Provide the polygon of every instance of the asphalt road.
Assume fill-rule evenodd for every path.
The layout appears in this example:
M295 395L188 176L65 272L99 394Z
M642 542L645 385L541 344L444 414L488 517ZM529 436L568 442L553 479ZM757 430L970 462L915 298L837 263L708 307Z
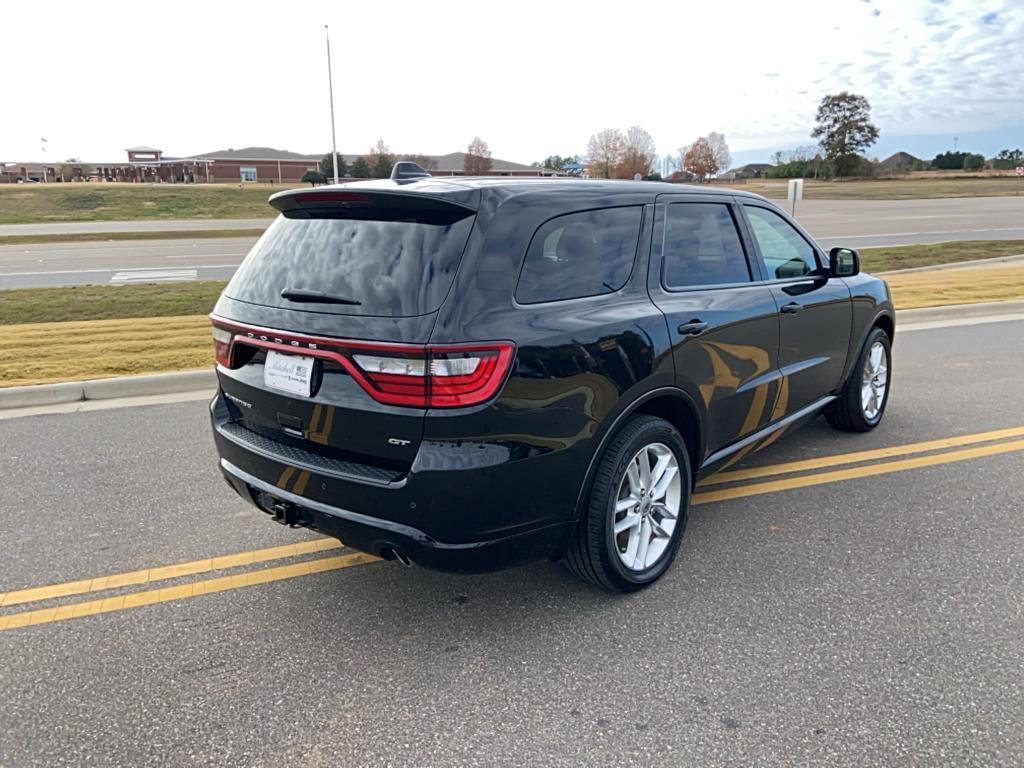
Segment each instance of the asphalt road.
M211 238L171 240L62 243L0 246L0 289L96 284L116 284L223 279L229 279L256 239L251 237L237 238Z
M151 241L123 241L0 246L0 288L212 279L227 279L255 240L251 238L208 239ZM810 200L800 203L796 217L826 248L840 244L858 247L957 240L1024 239L1024 197L973 198L887 201L860 201ZM146 231L145 227L167 229L197 229L200 225L218 228L250 228L267 224L259 219L197 222L99 222L86 224L0 225L0 236L41 231L45 232L86 231Z
M662 581L640 595L610 596L587 587L551 563L480 577L459 577L377 562L285 579L285 564L325 562L336 550L195 574L146 570L147 584L84 581L63 597L38 594L12 606L10 591L161 566L314 539L308 533L280 528L233 496L218 475L203 401L0 420L0 589L9 591L0 618L0 766L746 766L1018 766L1024 763L1024 491L1024 431L989 433L1023 426L1024 320L909 332L896 340L894 393L883 426L868 435L839 434L819 420L743 464L770 473L780 462L819 459L814 467L704 490L737 488L732 499L695 505L678 561ZM16 628L1 623L28 610L41 624ZM246 574L274 577L246 588ZM912 443L960 438L924 447Z

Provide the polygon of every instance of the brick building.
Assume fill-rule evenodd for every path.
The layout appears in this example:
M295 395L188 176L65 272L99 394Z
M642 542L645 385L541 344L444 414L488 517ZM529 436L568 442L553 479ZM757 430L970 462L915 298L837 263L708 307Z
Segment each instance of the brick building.
M298 184L306 170L317 169L323 154L305 154L265 147L250 147L239 149L227 149L184 157L169 157L160 149L147 146L126 148L127 162L0 163L0 182L34 181L49 182L61 180L63 168L65 181L80 181L84 180L153 183L224 183L257 182L285 184ZM426 155L416 156L431 174L437 176L463 176L465 152L454 152L449 154L432 156ZM489 176L555 176L554 171L494 158ZM344 159L350 169L359 155L345 154ZM371 165L373 159L363 155Z

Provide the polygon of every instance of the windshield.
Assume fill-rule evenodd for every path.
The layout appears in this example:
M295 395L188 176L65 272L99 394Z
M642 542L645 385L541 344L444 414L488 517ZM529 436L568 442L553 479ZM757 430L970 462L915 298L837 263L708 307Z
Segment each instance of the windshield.
M249 303L323 313L399 317L427 314L437 310L453 281L475 218L471 211L454 207L442 212L393 209L350 212L342 210L302 211L303 218L279 217L251 251L225 290L225 295ZM346 301L316 301L317 295Z

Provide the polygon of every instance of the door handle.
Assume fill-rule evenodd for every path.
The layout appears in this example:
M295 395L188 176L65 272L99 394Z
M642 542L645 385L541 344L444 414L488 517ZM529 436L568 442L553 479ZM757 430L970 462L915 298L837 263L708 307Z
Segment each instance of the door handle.
M780 311L787 314L795 314L802 310L803 306L796 302L791 302L783 306L782 306Z
M699 335L708 329L708 323L695 318L688 322L678 326L678 332L682 335Z

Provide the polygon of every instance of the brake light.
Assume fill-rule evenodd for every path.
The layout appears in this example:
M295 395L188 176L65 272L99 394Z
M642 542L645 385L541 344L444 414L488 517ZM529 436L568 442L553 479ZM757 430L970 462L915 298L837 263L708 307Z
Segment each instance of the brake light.
M239 324L211 315L213 340L217 363L228 368L245 364L233 351L238 344L291 354L300 354L331 361L343 367L372 398L383 404L424 408L447 408L471 406L486 402L498 392L511 366L515 346L509 342L490 342L478 344L422 345L379 343L305 335Z
M503 382L511 361L513 346L508 343L497 343L492 345L467 347L463 346L427 346L422 356L411 356L407 353L395 354L376 353L371 355L360 352L351 356L365 380L364 388L379 402L396 405L410 405L424 407L463 407L484 402L494 395Z

